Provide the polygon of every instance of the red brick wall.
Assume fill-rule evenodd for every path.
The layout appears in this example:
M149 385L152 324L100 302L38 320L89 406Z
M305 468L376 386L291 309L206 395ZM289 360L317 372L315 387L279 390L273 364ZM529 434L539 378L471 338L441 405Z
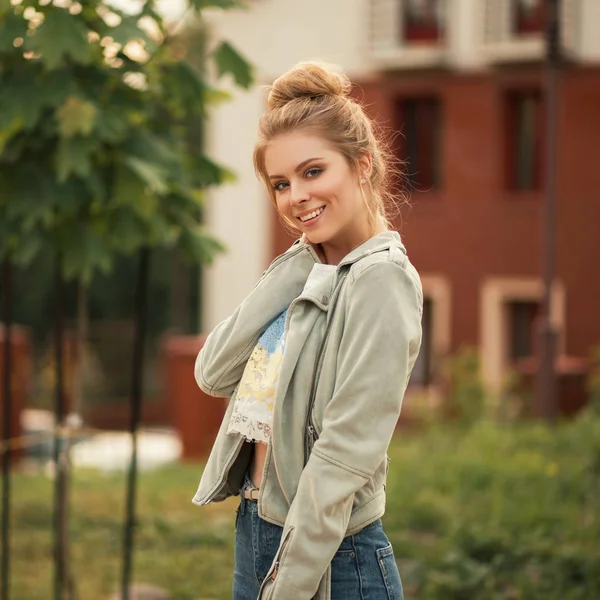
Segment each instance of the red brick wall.
M543 71L537 68L501 70L474 76L440 72L393 75L359 83L355 93L365 104L369 113L385 126L394 126L393 101L395 97L433 94L441 98L443 114L443 162L441 191L412 192L410 209L405 209L398 223L411 258L420 271L448 276L452 286L452 347L479 342L479 300L480 286L485 276L541 276L541 207L544 197L542 192L511 192L505 190L505 155L504 99L506 91L534 85L544 86ZM557 231L557 276L564 282L566 290L566 352L575 355L587 355L590 346L600 344L600 85L600 69L569 68L563 73L560 86L558 118ZM292 242L273 217L273 255L280 253Z

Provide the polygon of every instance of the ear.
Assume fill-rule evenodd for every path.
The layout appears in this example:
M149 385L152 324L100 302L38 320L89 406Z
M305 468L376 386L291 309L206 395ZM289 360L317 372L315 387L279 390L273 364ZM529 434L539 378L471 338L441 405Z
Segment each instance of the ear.
M370 153L365 153L359 157L357 161L357 167L358 175L359 179L364 178L368 180L371 176L372 172L372 158Z

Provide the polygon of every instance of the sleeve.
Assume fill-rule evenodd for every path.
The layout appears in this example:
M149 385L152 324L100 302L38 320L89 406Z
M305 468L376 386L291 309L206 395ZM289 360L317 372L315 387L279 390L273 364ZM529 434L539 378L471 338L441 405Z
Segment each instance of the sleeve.
M274 260L252 291L230 317L223 321L208 335L195 363L195 378L200 388L207 394L218 397L230 397L243 374L244 367L258 339L272 321L283 312L301 292L315 261L312 251L307 245L296 243L286 252Z
M344 332L340 344L334 393L325 411L322 430L303 472L285 524L282 541L268 578L262 588L259 600L310 600L316 593L320 582L347 530L355 493L364 486L384 459L399 416L403 395L421 342L422 293L416 270L414 276L394 261L368 266L351 284Z

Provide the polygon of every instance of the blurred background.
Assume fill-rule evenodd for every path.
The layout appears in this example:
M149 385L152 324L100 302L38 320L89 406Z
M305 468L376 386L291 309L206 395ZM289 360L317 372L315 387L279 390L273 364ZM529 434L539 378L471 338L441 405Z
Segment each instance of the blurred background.
M4 434L2 599L124 598L131 579L131 598L230 599L235 499L198 510L190 502L226 404L203 396L193 380L193 365L204 335L236 308L271 260L292 243L253 172L252 155L258 119L266 107L264 87L299 61L315 59L339 65L353 80L353 94L381 128L404 169L396 225L424 284L423 345L408 388L392 449L386 527L395 548L407 599L600 599L600 313L600 164L596 147L600 134L600 0L235 0L147 1L0 0L0 256L4 261L0 298L2 304L0 346ZM62 522L56 518L56 505L67 506ZM51 487L63 478L62 493Z

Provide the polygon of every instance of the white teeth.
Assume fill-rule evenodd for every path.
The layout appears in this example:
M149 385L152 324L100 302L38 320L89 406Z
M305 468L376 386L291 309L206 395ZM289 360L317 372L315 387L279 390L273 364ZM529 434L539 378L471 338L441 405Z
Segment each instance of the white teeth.
M299 217L302 222L305 222L316 217L317 216L321 214L324 209L324 207L320 207L322 208L316 210L309 214L302 217Z

